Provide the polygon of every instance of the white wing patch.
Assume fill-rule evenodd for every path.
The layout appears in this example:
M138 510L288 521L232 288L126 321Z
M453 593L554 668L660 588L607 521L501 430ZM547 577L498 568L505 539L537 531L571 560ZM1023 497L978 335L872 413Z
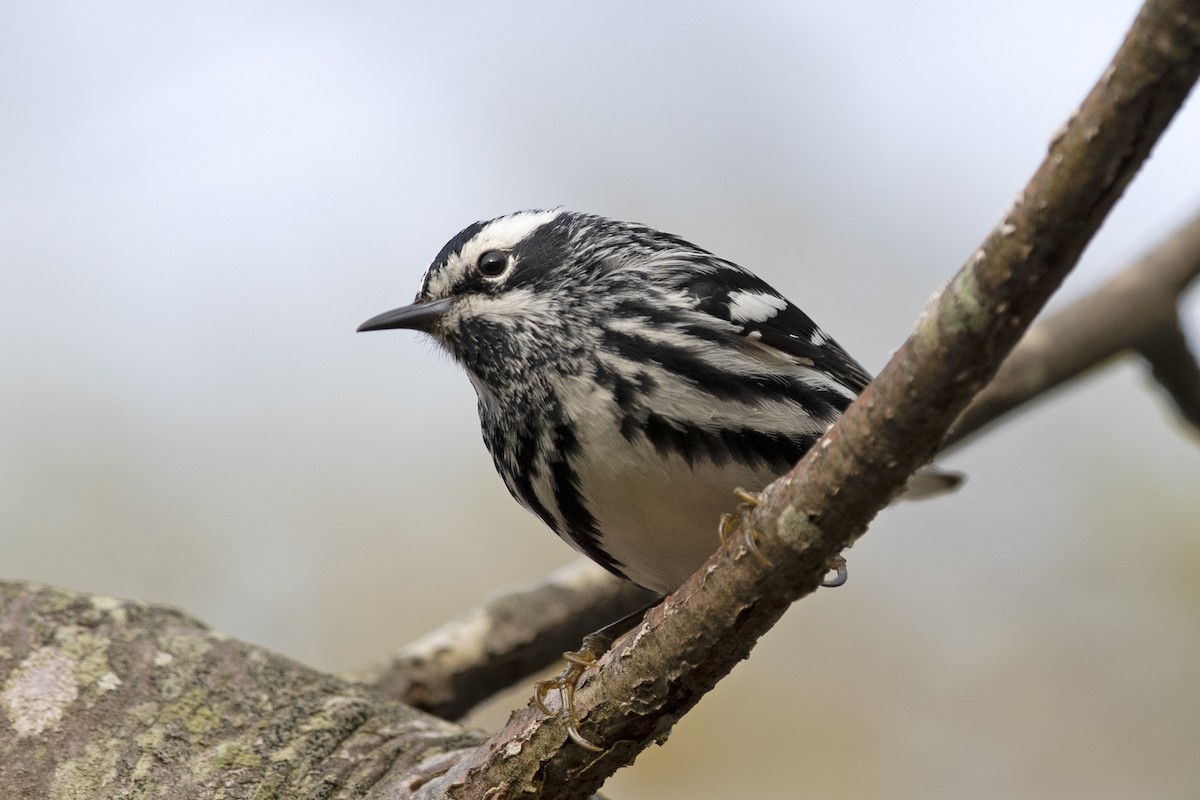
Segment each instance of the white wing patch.
M788 305L788 301L776 295L747 291L730 292L729 299L729 312L732 321L744 323L759 323L764 322L774 317Z

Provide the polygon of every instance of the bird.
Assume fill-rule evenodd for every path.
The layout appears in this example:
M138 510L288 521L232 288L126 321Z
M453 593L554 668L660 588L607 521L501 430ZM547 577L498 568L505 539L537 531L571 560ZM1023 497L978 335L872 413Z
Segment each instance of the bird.
M736 487L757 491L790 469L868 384L872 376L804 312L752 272L676 236L641 225L561 209L524 211L469 225L445 244L427 271L414 303L367 319L359 331L405 328L427 333L464 368L476 391L483 438L498 473L514 498L572 546L614 574L660 594L672 592L716 550L713 527ZM908 494L922 496L955 487L960 476L925 467L910 484Z
M476 392L483 440L510 495L574 548L609 571L662 596L676 589L714 553L719 543L714 528L736 489L747 499L793 467L866 387L872 376L802 310L753 272L675 235L640 224L559 208L521 211L468 225L444 245L426 272L414 302L368 319L357 330L411 329L428 335L464 369ZM907 496L928 496L955 488L962 476L931 466L917 472L907 486ZM578 655L575 667L591 663L589 655Z

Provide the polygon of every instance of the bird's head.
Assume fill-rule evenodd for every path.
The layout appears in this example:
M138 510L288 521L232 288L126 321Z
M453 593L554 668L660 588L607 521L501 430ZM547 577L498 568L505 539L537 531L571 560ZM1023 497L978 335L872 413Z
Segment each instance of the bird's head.
M363 323L357 330L413 329L430 335L473 373L490 371L498 361L510 367L531 366L569 354L568 344L585 348L595 324L616 295L625 295L631 284L637 293L655 290L645 283L649 252L666 242L649 229L596 216L557 209L522 211L470 225L448 241L434 259L412 304L379 314Z
M464 333L464 325L516 325L551 313L555 272L562 272L570 249L569 215L560 210L519 212L468 226L447 242L430 265L414 303L375 316L358 327L359 331L405 328L426 332L453 351L456 340Z
M729 335L737 327L729 322L726 294L711 294L712 275L719 271L742 280L758 281L746 272L677 237L641 225L558 209L547 211L523 211L468 226L450 240L436 256L413 303L376 316L363 323L358 330L413 329L430 335L466 368L480 391L538 376L548 366L551 372L573 374L587 369L605 335L627 340L633 327L645 333L637 342L661 341L673 325L695 331L716 326L718 335ZM697 346L695 336L675 341L688 348ZM716 304L711 310L704 307L706 300Z

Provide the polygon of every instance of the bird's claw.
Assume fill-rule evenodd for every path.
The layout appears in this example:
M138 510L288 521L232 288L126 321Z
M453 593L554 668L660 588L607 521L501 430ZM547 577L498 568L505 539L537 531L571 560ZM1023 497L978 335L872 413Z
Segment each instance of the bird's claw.
M750 509L758 507L761 503L761 496L757 493L745 489L737 486L732 493L746 506Z
M744 547L765 566L770 567L774 564L761 550L758 545L758 531L749 523L749 513L761 503L758 495L740 487L734 489L734 495L742 502L738 512L722 514L719 522L718 533L722 546L726 545L736 533L740 536Z
M603 752L602 748L589 741L578 731L578 719L575 713L574 704L575 691L582 676L587 669L596 666L599 659L612 646L612 639L596 632L585 637L579 650L562 654L567 663L566 667L557 677L537 682L535 686L534 702L546 716L556 716L546 703L546 698L553 692L558 691L561 706L557 714L564 721L568 737L580 746L594 752Z
M835 576L822 581L821 586L827 588L832 588L841 586L846 583L848 577L847 562L843 556L839 555L834 557L830 565L830 571L837 571Z
M722 546L726 545L735 534L741 536L743 545L755 557L766 566L773 566L773 562L762 552L758 545L758 532L749 522L749 513L761 503L759 495L739 487L734 489L734 495L742 502L738 512L722 514L719 522L718 533ZM835 576L822 581L822 587L833 588L845 584L848 578L847 562L843 556L839 555L834 557L830 565L830 570L836 572Z

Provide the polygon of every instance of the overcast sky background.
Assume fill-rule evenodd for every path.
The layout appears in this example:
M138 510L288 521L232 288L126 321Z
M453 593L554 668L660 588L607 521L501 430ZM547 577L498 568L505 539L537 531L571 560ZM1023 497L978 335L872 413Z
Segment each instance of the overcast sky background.
M409 301L440 245L467 223L521 208L563 205L659 226L750 267L795 300L873 371L904 338L929 294L969 256L1037 165L1048 141L1106 65L1138 7L1130 0L876 3L446 3L0 3L0 575L177 605L221 629L328 670L352 669L410 640L504 585L535 580L573 554L507 497L480 442L470 384L448 360L409 332L354 335L365 318ZM805 600L671 736L608 785L612 797L1192 797L1200 778L1194 743L1200 739L1200 454L1135 364L1124 364L1035 409L949 460L972 479L956 497L889 509L850 554L850 584ZM1055 302L1094 288L1200 208L1200 112L1192 99ZM525 684L478 720L491 726L531 692ZM1196 297L1186 313L1193 342L1200 330Z

